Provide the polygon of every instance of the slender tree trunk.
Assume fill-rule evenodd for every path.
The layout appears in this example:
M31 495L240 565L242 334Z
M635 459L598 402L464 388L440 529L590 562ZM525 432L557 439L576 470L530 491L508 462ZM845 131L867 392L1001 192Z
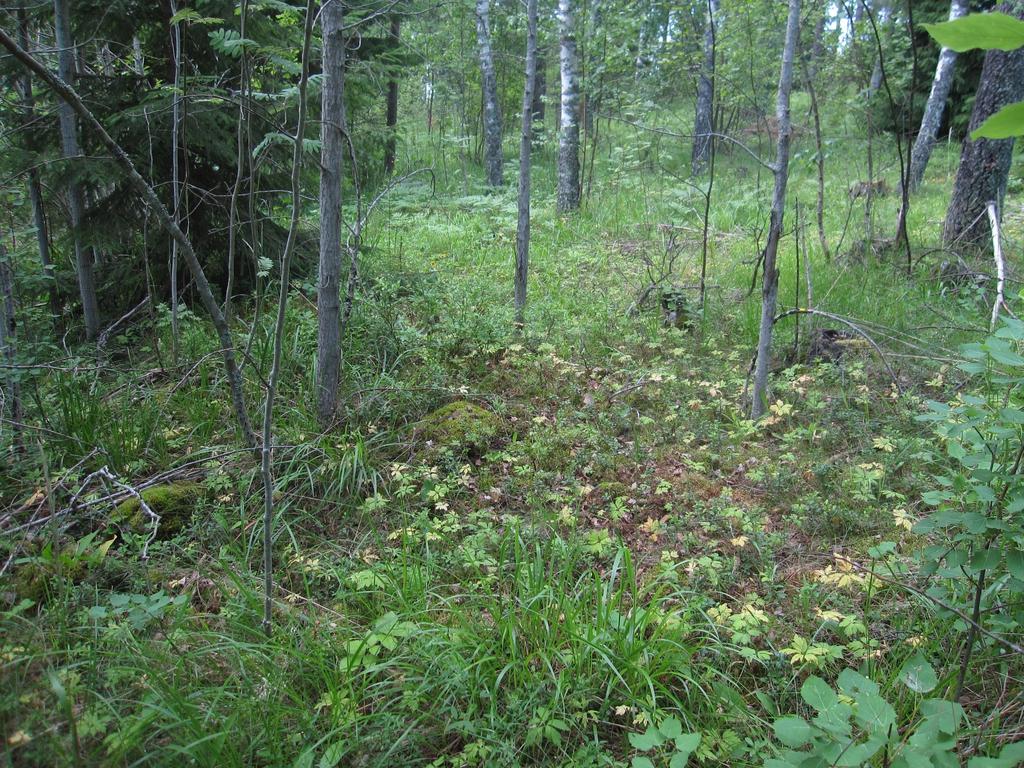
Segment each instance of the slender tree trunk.
M487 181L491 187L499 187L503 185L502 141L502 131L493 52L492 48L489 18L490 0L476 0L476 17L478 50L481 72L483 111L484 159ZM529 115L529 104L526 111Z
M583 128L588 135L594 131L595 112L600 108L600 81L601 61L598 54L597 37L597 32L603 25L602 0L592 0L589 22L584 39L585 44L586 70L583 87L584 94L583 105Z
M89 252L82 244L81 229L85 210L83 190L80 183L75 177L72 169L72 177L68 184L67 190L71 229L74 243L76 269L87 340L93 340L99 332L100 317L92 264ZM71 34L68 0L54 0L56 41L58 49L58 70L60 78L66 83L73 84L75 77L75 58L74 45ZM75 113L68 104L62 102L58 108L63 155L66 159L82 157L79 141Z
M988 239L989 227L985 217L987 203L994 200L1002 211L1014 144L1014 138L999 140L980 139L976 141L967 136L964 141L951 199L944 224L944 240L948 245L956 242L981 243ZM972 132L988 117L1006 105L1024 99L1024 47L1010 52L991 50L986 53L981 77L973 106L969 127ZM1001 4L997 10L1024 20L1024 1L1015 0Z
M831 258L824 222L825 172L825 162L819 105L816 86L818 67L823 48L822 41L826 17L827 5L820 9L818 22L815 27L815 33L810 60L804 60L804 81L810 99L813 122L816 154L817 182L816 217L819 242L823 254L827 259Z
M705 173L710 159L714 127L713 122L716 45L716 19L718 15L719 0L706 0L707 5L705 17L704 42L704 61L698 82L694 126L694 135L691 160L691 173L696 176Z
M531 110L531 122L532 140L535 146L542 147L544 143L544 127L546 108L545 104L547 88L546 73L547 65L545 56L538 52L538 58Z
M188 237L174 221L166 206L161 202L155 191L138 172L130 157L89 110L73 88L62 79L51 72L33 56L23 49L0 26L0 44L12 54L19 62L42 80L90 127L125 174L130 185L156 216L162 227L178 244L192 273L202 304L210 315L220 342L224 368L229 384L235 414L246 445L256 447L256 439L245 404L242 376L237 364L235 349L227 324L196 254Z
M132 36L133 56L133 64L135 73L139 75L144 75L144 59L140 37L136 34Z
M171 154L172 176L171 180L172 214L176 225L181 226L180 143L181 119L181 33L180 26L183 21L175 21L172 30L173 62L174 72L172 105ZM179 313L178 270L178 243L172 239L171 244L170 271L172 354L174 364L178 363L179 341ZM171 0L171 14L176 16L178 9L176 0Z
M301 190L300 186L306 116L306 94L309 72L309 60L313 24L315 18L316 0L307 0L301 63L301 72L298 85L298 115L292 162L291 183L292 206L289 228L280 263L280 287L274 338L272 366L268 377L262 429L261 473L263 482L264 510L264 607L263 628L268 637L271 633L272 621L273 561L273 506L274 487L272 460L273 442L272 438L273 414L283 346L292 254L298 233L298 226L301 209ZM328 4L341 4L342 0L326 0Z
M826 0L825 2L820 2L820 6L818 9L818 18L815 26L814 37L809 65L812 76L816 81L818 73L818 67L824 53L824 32L829 13L829 7L830 3Z
M386 109L386 124L387 136L385 146L384 169L385 175L390 175L394 172L396 149L396 132L398 120L399 94L399 81L393 70L387 86ZM401 16L393 15L390 22L389 37L390 49L393 54L397 53L400 41ZM396 68L396 64L392 62L391 67Z
M317 302L318 316L318 335L316 381L318 419L327 426L334 417L337 406L340 364L340 284L342 268L341 207L344 142L342 119L344 112L344 88L345 42L343 31L344 11L342 0L329 0L323 5L321 16L323 43L323 63L320 194L320 246Z
M61 326L61 304L50 254L50 241L40 180L37 170L34 165L30 169L28 175L29 196L32 209L40 261L48 287L49 305L55 331L59 334ZM25 113L25 125L31 125L36 117L31 74L26 70L21 80L22 92L22 102ZM30 50L30 40L27 15L24 8L18 8L18 15L21 44L26 50Z
M244 177L245 161L248 151L246 143L247 132L245 128L248 117L248 59L246 49L243 45L240 56L240 79L236 145L236 172L229 205L227 272L224 305L224 313L226 320L230 325L232 310L232 304L236 266L236 248L238 229L238 202ZM241 0L240 9L240 24L239 33L242 40L246 39L246 28L248 0Z
M777 102L778 139L774 175L775 180L768 237L763 258L762 308L754 378L754 384L751 414L754 419L761 418L766 407L768 378L772 339L778 289L778 274L776 263L779 242L782 235L791 138L790 101L795 53L798 43L801 0L790 0L784 49L780 73Z
M938 132L949 93L952 85L957 52L943 46L941 51L919 131L912 149L909 187L910 191L916 191L922 182ZM949 19L953 20L966 14L968 9L967 0L951 0Z
M0 355L8 367L7 372L6 405L9 410L13 437L12 443L16 452L22 448L21 433L22 414L20 388L17 376L18 372L14 367L16 351L16 333L15 304L13 285L13 263L1 241L0 244L0 307Z
M530 233L531 145L531 108L537 61L537 0L527 0L527 42L520 150L520 161L518 191L518 220L516 242L516 257L514 289L515 326L518 332L524 330Z
M825 171L825 161L818 99L814 81L809 73L805 80L811 103L811 108L813 120L816 155L817 182L816 217L819 242L824 256L830 260L831 255L824 223Z
M580 131L579 116L580 101L575 24L575 0L559 0L558 13L560 32L561 110L559 138L557 197L557 208L559 212L569 212L578 209L580 202L580 177L579 144Z

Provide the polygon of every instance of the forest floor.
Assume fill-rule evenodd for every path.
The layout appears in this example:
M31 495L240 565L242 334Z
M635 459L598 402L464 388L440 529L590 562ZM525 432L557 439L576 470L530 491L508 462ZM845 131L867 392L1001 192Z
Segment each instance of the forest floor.
M276 442L276 541L273 633L262 630L261 499L257 466L238 446L208 325L186 312L177 367L169 362L167 324L124 336L101 367L84 357L76 375L53 373L39 388L46 407L45 472L37 455L0 476L11 567L0 583L0 720L10 765L578 766L665 765L685 749L651 731L700 733L693 758L703 765L760 765L778 751L776 719L806 709L800 686L813 674L831 683L848 667L874 680L909 730L921 698L905 684L907 664L924 658L943 689L954 683L965 626L907 587L924 537L911 531L944 458L930 426L917 419L929 399L946 400L969 381L956 363L958 342L984 338L991 297L980 287L942 288L935 251L947 177L927 188L911 218L916 274L905 278L899 250L860 261L848 257L860 208L834 261L818 251L810 176L796 176L803 247L811 252L813 305L853 320L882 345L885 360L854 336L810 363L801 352L825 320L780 323L768 419L749 421L745 389L759 309L759 292L748 293L767 186L721 161L723 198L712 207L706 316L694 300L702 246L703 194L616 157L602 160L599 185L579 216L553 214L550 158L542 158L535 209L527 333L513 337L510 305L514 199L407 184L392 196L367 241L363 280L345 343L345 417L334 431L318 429L312 407L316 317L299 292L289 314ZM972 748L1019 728L1022 661L981 642L960 701L971 723L1002 706L998 729L979 727ZM61 528L37 525L15 550L12 524L66 509L91 472L103 466L142 493L161 517L158 533L120 486L87 486ZM666 326L660 306L636 302L651 278L662 276L689 296L686 327ZM806 272L797 277L794 237L783 241L782 308L807 304ZM850 205L844 188L830 195L829 231L837 241ZM270 320L256 321L251 359L267 369ZM896 205L892 198L879 202L879 232ZM250 311L237 324L241 341L253 323ZM261 395L250 369L250 403Z

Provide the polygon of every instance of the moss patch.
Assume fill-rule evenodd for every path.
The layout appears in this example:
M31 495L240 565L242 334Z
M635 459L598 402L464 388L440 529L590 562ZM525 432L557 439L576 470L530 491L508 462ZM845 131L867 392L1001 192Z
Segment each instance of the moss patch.
M502 422L499 417L482 407L468 401L460 400L448 404L430 413L414 425L414 432L418 440L426 443L428 449L437 449L446 448L458 455L480 455L485 451L501 431Z
M200 484L191 482L179 482L153 486L141 491L141 496L153 512L161 517L157 535L158 539L167 539L179 533L189 522L197 504L202 498L204 490ZM143 533L151 530L152 523L142 510L138 499L132 496L117 506L112 519L116 524L129 527L132 531Z

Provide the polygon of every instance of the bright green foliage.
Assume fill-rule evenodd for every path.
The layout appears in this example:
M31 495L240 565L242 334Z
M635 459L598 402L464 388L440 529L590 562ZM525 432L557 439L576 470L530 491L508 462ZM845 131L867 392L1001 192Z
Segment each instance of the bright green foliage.
M976 129L971 134L971 138L975 140L979 138L1000 139L1018 136L1024 134L1024 102L1017 102L1004 107L989 117Z
M960 52L976 49L1012 51L1024 44L1024 22L1000 12L981 14L970 14L956 20L923 25L937 42L944 46Z
M650 725L643 734L629 733L629 742L634 748L643 752L651 753L651 756L638 756L633 758L632 763L633 768L654 768L656 760L661 760L660 764L666 764L671 768L685 768L691 754L698 748L701 738L701 733L684 733L681 722L676 717L668 717L657 726Z
M816 714L810 720L794 715L778 718L773 725L775 735L785 748L777 757L765 761L764 768L850 768L880 763L897 768L954 768L960 764L956 750L965 712L959 704L939 699L928 699L920 702L918 713L910 723L900 722L892 705L881 695L878 684L849 668L839 675L837 690L816 676L808 677L801 689L801 698ZM968 763L969 768L1013 768L1024 755L1024 743L1005 747L997 757L972 757ZM915 680L934 679L934 671L922 658L913 664Z
M1019 597L1024 591L1024 392L1024 357L1018 352L1024 340L1024 322L1008 318L1000 328L983 342L964 346L961 369L975 377L975 394L962 393L951 403L929 402L929 412L919 418L932 423L949 459L944 472L934 476L936 487L921 496L934 510L914 527L915 532L931 536L934 542L920 551L924 572L939 577L931 592L971 614L976 599L978 620L1015 632L1024 624ZM992 614L987 607L1005 604Z
M1012 51L1024 45L1024 21L1000 12L982 14L971 14L951 21L923 25L940 44L959 52L975 49ZM981 138L1000 139L1024 135L1024 101L1002 107L999 111L985 119L979 127L970 133L973 140Z

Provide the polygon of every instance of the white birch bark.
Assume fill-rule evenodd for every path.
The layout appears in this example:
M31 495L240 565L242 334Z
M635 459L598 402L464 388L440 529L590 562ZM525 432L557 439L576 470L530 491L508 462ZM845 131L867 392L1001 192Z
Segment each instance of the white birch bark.
M580 100L574 0L558 0L558 16L560 35L561 107L559 138L557 195L557 208L560 213L577 209L580 203L579 122Z
M922 182L938 132L949 93L952 85L957 53L951 49L943 47L940 53L928 100L923 115L921 125L911 152L909 187L910 191L916 191ZM954 20L966 14L968 9L967 0L951 0L949 19Z

